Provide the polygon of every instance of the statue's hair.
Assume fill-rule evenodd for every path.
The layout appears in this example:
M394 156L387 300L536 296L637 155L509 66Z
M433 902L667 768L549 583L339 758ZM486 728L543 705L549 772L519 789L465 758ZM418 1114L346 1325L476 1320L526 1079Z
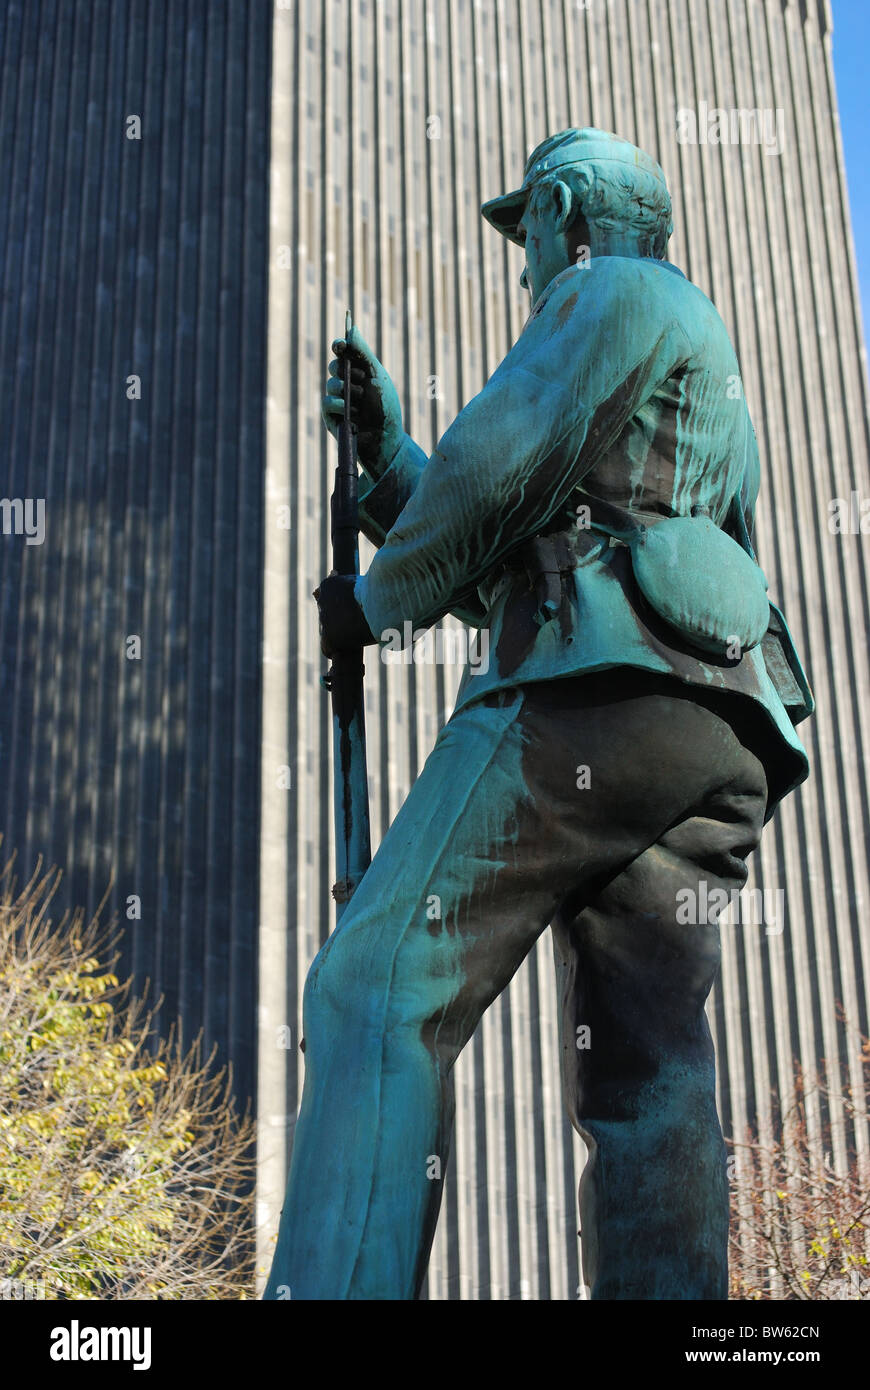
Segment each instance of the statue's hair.
M552 188L557 181L562 181L570 188L588 225L603 230L630 229L637 233L640 252L662 260L673 229L671 198L663 181L650 172L616 160L597 160L593 158L576 164L568 165L544 175L532 186L531 209L536 212L549 204Z

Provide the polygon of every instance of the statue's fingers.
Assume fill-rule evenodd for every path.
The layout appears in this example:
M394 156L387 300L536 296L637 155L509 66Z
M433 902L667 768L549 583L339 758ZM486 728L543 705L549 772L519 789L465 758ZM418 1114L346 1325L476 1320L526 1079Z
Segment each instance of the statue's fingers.
M331 395L327 395L322 400L321 405L321 409L324 415L337 416L342 415L344 411L344 403L342 398Z
M351 380L356 383L364 384L370 374L364 367L353 365L351 367ZM332 360L329 364L328 370L332 379L343 381L343 375L344 365L336 360Z

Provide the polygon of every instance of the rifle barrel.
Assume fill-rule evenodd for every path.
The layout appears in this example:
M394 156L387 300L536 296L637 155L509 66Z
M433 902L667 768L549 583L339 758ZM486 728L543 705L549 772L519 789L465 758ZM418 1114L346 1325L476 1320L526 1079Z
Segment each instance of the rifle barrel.
M363 649L335 654L327 679L332 699L333 721L334 794L337 879L333 889L337 920L371 860L364 710ZM331 506L332 571L344 575L359 575L359 535L356 429L351 420L350 404L351 366L348 355L344 355L344 413L338 429L338 457ZM348 309L345 328L346 341L351 333L352 319Z

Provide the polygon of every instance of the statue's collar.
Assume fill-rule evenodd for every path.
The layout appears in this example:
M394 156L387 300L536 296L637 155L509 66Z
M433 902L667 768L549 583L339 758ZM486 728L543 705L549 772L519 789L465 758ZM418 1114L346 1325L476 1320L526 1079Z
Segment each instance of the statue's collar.
M682 278L686 278L684 272L676 265L667 261L656 258L647 257L637 258L646 262L651 263L673 272Z
M561 284L575 273L582 273L582 267L575 265L570 265L553 277L541 295L531 312L529 318L537 317L551 296ZM631 259L665 269L674 273L682 278L686 278L684 273L679 267L667 261L652 257L632 257Z

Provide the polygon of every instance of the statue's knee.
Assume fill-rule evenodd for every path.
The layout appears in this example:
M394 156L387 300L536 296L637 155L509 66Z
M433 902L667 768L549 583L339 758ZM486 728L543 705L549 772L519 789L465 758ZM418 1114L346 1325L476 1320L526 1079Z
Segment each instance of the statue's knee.
M427 974L425 957L411 949L405 952L382 948L375 935L362 931L340 932L329 939L311 966L303 991L303 1019L306 1042L320 1026L326 1042L332 1043L345 1036L355 1045L375 1033L386 1047L404 1048L409 1040L422 1041L444 1061L448 1054L458 1053L467 1038L453 1036L461 1032L465 1011L460 1018L451 1007L456 991L455 977L444 972Z
M327 941L310 968L303 991L303 1013L306 1036L312 1033L320 1022L328 1027L333 1038L337 1038L339 1029L359 1027L372 1017L374 1010L373 992L369 977L371 968L370 953L361 948L355 939L338 936Z

